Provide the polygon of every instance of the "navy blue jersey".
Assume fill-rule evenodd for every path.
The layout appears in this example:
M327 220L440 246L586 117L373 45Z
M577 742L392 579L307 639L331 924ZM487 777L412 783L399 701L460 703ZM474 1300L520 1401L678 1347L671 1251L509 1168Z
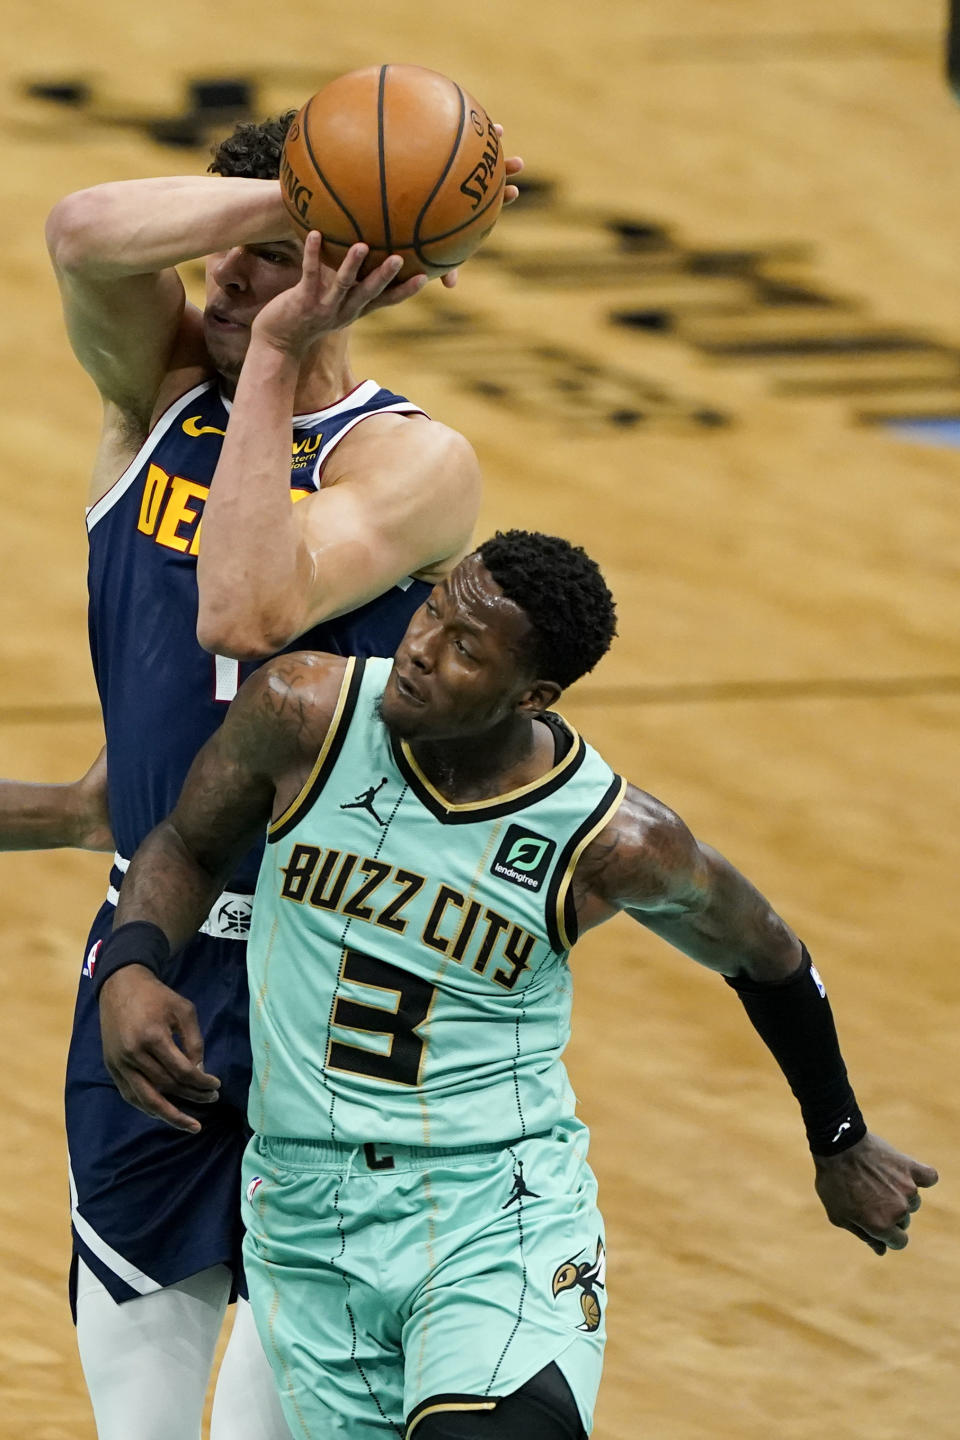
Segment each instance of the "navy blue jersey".
M189 391L164 414L127 470L88 513L91 648L107 734L110 812L118 849L108 894L88 937L68 1060L65 1093L74 1256L81 1256L119 1303L155 1291L213 1265L228 1264L241 1288L240 1160L248 1135L245 1118L250 1069L245 943L261 847L247 857L198 935L173 958L167 982L194 1003L204 1036L206 1064L223 1080L219 1104L204 1111L202 1133L186 1137L129 1106L118 1093L102 1061L98 1009L90 981L100 943L109 934L124 870L143 837L173 808L194 755L219 725L238 686L256 666L209 655L198 643L196 566L202 511L221 449L230 409L213 378ZM325 459L340 439L372 413L419 413L417 406L367 381L334 406L294 420L290 482L294 501L317 489ZM415 609L429 591L427 584L407 580L366 605L307 632L290 646L364 656L393 654Z
M220 454L230 407L213 378L190 390L165 412L133 461L112 487L88 512L89 552L89 624L91 651L104 717L107 743L110 813L119 856L131 857L148 832L174 807L191 760L221 722L238 687L259 662L241 663L204 652L196 638L198 598L196 568L204 503ZM322 411L294 418L290 482L294 502L316 491L328 453L353 428L373 413L424 413L408 401L366 380L344 399ZM410 617L430 588L423 582L406 580L363 606L307 631L289 647L368 657L393 655ZM233 891L253 892L261 847L249 855L229 885Z

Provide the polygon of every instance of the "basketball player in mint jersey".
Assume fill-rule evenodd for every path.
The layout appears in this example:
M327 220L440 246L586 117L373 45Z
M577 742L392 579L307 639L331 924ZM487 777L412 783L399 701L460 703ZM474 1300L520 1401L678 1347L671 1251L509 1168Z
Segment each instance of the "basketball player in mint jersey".
M224 1103L200 1142L189 1142L124 1106L102 1064L91 978L129 860L142 839L171 808L196 751L219 726L242 678L262 659L296 640L343 655L391 655L431 582L448 571L469 544L479 498L477 461L464 438L425 416L414 403L352 372L346 327L373 305L402 302L420 288L417 280L384 293L400 262L388 261L359 281L363 247L354 247L335 275L294 235L280 197L279 156L290 114L279 121L241 128L217 150L212 175L119 182L68 196L49 216L48 239L74 350L100 391L105 419L88 503L90 636L107 737L109 812L117 853L108 894L85 945L66 1089L78 1341L101 1440L196 1440L220 1320L240 1272L239 1164L247 1133L244 1112L249 1079L245 945L260 845L239 857L198 938L182 958L182 976L224 1080ZM273 1440L287 1434L247 1306L240 1305L214 1405L214 1440ZM0 790L0 841L57 844L55 815L63 814L60 843L103 829L73 823L77 807L88 810L89 786L22 790ZM176 264L207 255L206 309L187 304Z
M868 1133L847 1078L824 988L802 944L754 887L659 801L624 782L549 706L606 651L614 631L613 603L596 566L582 552L552 537L513 531L480 545L431 595L412 620L393 662L301 654L274 660L246 684L224 725L197 758L173 815L152 833L134 859L97 975L105 1059L128 1099L188 1134L210 1125L222 1083L209 1072L192 1006L175 992L176 959L248 837L270 820L249 945L254 1069L248 1113L254 1132L244 1165L247 1270L255 1312L294 1436L407 1437L422 1440L579 1440L590 1431L604 1339L607 1269L596 1191L562 1058L571 1016L570 949L581 932L622 910L728 980L783 1069L801 1105L826 1214L880 1252L906 1246L908 1221L937 1174Z

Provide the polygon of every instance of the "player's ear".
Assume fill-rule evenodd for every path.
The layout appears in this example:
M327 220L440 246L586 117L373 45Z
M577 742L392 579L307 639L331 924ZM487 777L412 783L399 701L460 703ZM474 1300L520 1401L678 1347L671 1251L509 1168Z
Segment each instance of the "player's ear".
M555 682L543 680L537 680L523 692L516 706L517 712L533 717L554 706L562 693L562 687Z

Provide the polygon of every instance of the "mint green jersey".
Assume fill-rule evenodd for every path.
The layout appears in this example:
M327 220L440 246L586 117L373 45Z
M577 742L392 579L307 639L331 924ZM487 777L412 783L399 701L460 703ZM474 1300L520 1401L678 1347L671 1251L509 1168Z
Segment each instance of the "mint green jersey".
M334 720L309 779L291 805L271 826L257 886L248 952L254 1072L249 1105L250 1126L261 1135L305 1138L358 1146L370 1142L457 1147L504 1142L540 1133L572 1116L575 1102L561 1057L569 1035L572 989L567 954L577 935L570 880L581 853L617 809L626 784L564 721L551 717L567 748L550 772L521 790L469 805L447 803L421 772L408 745L391 736L376 711L392 662L348 660Z

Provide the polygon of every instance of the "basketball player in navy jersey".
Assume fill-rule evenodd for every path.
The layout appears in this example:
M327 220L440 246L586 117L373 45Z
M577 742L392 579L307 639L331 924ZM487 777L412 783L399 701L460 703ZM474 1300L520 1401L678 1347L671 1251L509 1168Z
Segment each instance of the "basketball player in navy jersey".
M0 845L105 844L104 779L116 854L108 895L87 940L68 1066L66 1098L74 1252L71 1279L81 1357L101 1440L196 1440L220 1319L241 1278L239 1178L249 1066L245 949L258 851L243 860L184 960L180 982L194 1001L227 1087L220 1117L196 1144L136 1116L122 1103L99 1057L99 1025L89 986L99 946L108 933L129 855L172 805L195 753L219 725L242 679L263 659L295 641L339 654L392 655L414 609L468 547L479 498L479 471L469 443L408 401L352 374L345 330L365 310L411 298L421 279L390 288L400 261L389 259L361 281L364 247L354 247L335 274L319 264L316 236L304 245L291 231L275 176L291 112L277 121L241 126L216 152L211 175L121 182L70 195L50 214L47 235L73 349L100 391L104 416L88 507L91 650L103 709L109 758L75 786L0 786ZM241 1303L217 1386L211 1435L217 1440L279 1440L287 1434L247 1306ZM206 304L202 313L187 303L175 265L207 256Z

